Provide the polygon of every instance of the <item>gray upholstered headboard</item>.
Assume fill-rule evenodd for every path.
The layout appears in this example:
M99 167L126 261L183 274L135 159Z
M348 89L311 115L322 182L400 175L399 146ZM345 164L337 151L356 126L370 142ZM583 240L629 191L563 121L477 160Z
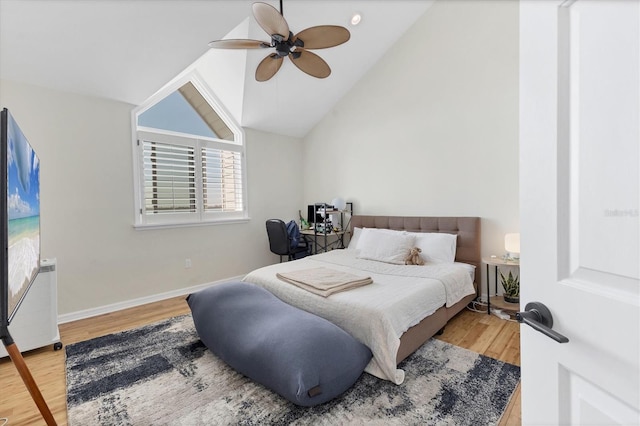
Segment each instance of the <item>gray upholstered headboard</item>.
M481 271L481 221L479 217L420 217L398 216L372 216L354 215L351 220L351 233L354 227L367 228L378 228L398 230L405 230L411 232L437 232L457 234L456 261L472 264L476 267L476 277L478 282Z

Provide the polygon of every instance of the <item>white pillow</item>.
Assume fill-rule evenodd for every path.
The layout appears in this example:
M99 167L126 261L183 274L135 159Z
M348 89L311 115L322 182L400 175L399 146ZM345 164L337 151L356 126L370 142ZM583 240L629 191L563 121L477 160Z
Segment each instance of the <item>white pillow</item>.
M353 233L350 239L349 243L347 247L348 250L353 250L357 249L358 242L361 234L362 228L358 227L354 227L353 229Z
M422 251L422 255L427 262L438 263L454 263L455 259L457 243L457 235L445 233L410 233L415 236L415 246L420 248Z
M356 255L359 258L397 264L403 264L411 249L415 243L415 236L405 232L388 232L388 230L381 230L368 228L364 228L361 232L358 241L357 248L360 252Z
M372 233L381 234L383 233L397 235L402 235L413 234L406 231L404 231L394 230L382 228L362 228L363 230L367 230L367 233ZM358 244L354 247L357 249L362 249L361 245L362 245L360 238L358 238L357 243Z

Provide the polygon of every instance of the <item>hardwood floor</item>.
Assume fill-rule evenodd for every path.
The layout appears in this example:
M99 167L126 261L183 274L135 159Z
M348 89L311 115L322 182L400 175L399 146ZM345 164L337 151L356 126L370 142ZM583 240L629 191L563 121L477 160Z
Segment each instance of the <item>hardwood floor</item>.
M465 310L452 319L439 339L512 364L520 365L519 334L519 323L502 320L494 316ZM174 316L189 313L189 309L183 296L163 301L70 323L59 325L61 340L66 345L108 334L152 323ZM59 425L67 425L66 400L65 350L54 351L51 346L24 353L25 361L53 415ZM46 425L36 406L24 385L15 367L7 357L0 360L0 418L9 418L7 426L38 425ZM500 423L502 425L520 425L520 388L519 385Z

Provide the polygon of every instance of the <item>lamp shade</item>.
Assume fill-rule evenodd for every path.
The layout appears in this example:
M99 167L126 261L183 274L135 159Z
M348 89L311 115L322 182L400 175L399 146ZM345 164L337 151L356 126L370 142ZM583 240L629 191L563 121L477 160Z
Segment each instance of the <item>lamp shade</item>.
M344 210L346 207L346 203L344 199L339 197L338 198L334 198L331 203L334 207L335 209L340 210Z
M505 249L508 253L513 254L520 254L520 233L510 233L505 235Z

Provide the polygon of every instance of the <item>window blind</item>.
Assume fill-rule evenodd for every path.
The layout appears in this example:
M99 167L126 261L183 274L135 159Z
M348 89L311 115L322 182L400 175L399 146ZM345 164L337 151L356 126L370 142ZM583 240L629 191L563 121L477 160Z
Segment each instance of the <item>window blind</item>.
M144 202L146 214L165 214L187 212L196 212L197 207L196 192L196 171L195 150L193 146L186 146L143 140L144 181Z
M203 184L203 198L204 210L207 212L239 212L243 210L242 158L240 152L229 150L207 147L203 147L201 151Z

